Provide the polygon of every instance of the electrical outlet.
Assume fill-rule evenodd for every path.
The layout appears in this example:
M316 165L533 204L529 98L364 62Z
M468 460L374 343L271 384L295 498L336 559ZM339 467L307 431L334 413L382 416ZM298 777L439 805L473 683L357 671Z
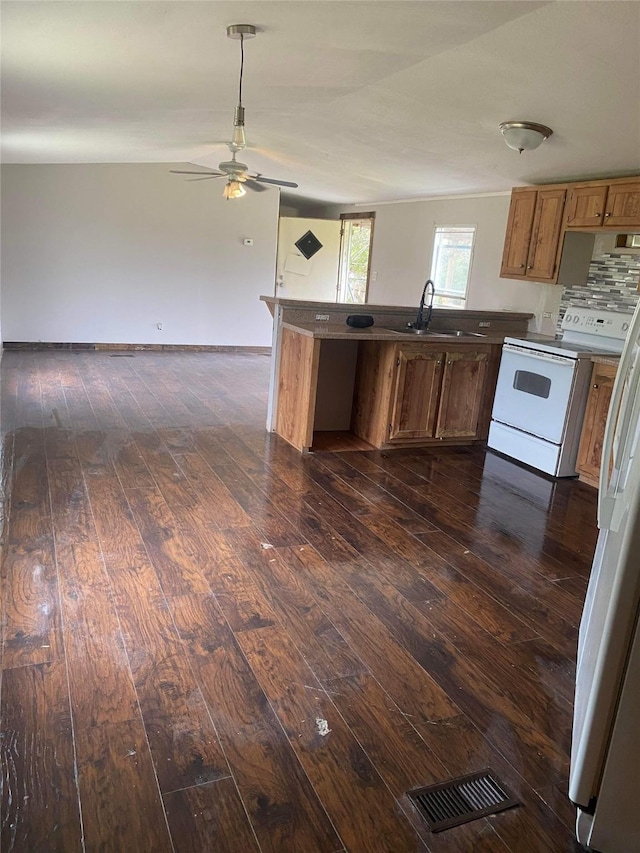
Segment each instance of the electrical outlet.
M316 321L320 321L327 322L329 321L330 315L328 314L316 314L315 317Z

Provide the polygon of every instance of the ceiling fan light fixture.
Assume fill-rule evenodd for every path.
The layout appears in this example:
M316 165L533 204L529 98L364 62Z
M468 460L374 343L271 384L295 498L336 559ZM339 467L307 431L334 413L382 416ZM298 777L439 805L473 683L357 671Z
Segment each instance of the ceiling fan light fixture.
M553 131L548 127L544 125L532 122L524 121L508 121L500 123L499 127L504 137L507 146L520 152L534 150L539 147L542 143L552 135Z
M228 200L239 198L246 194L246 189L239 180L230 178L224 186L223 197Z

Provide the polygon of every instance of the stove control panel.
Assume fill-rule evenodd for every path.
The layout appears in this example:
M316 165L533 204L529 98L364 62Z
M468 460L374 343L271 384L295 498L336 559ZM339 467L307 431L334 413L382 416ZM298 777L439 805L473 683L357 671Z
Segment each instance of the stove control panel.
M566 332L574 332L623 340L626 336L631 318L631 314L570 306L566 312L561 325L566 337Z

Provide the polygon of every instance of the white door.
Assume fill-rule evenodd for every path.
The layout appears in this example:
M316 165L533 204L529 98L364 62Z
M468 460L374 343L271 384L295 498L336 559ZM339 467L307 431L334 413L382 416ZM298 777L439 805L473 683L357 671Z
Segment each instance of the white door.
M568 408L571 397L576 361L566 357L545 353L528 351L505 343L503 348L498 380L492 413L492 419L559 445L563 439Z
M280 297L314 301L335 302L337 298L338 273L340 250L340 221L289 217L281 217L279 223L278 246L276 272L276 296ZM306 258L303 251L295 245L309 231L322 245L310 258Z

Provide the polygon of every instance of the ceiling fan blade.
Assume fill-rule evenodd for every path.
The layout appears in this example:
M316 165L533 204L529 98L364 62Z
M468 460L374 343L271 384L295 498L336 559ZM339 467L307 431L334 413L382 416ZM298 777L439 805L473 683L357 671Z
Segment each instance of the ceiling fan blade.
M191 178L186 179L186 182L191 182L196 181L207 180L213 178L225 177L221 173L220 175L212 174L210 175L205 175L201 177Z
M266 186L263 186L252 178L248 176L243 179L244 186L254 191L260 192L268 190Z
M258 181L264 183L280 186L295 188L299 186L297 183L273 179L267 178L259 174L255 176L251 176L251 180Z
M209 172L199 171L172 170L170 170L171 173L178 174L185 174L198 175L202 176L204 175L214 177L220 176L225 173L213 170Z

